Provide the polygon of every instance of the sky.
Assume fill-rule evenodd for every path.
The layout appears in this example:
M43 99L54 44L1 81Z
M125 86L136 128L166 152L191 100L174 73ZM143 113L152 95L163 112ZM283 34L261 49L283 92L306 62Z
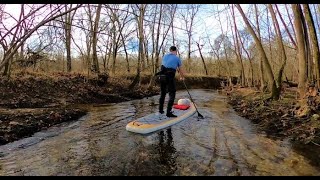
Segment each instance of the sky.
M217 36L221 33L220 28L218 30L214 27L219 27L219 26L218 21L214 20L214 18L210 16L210 13L208 13L212 7L212 4L206 5L207 4L202 4L198 13L195 20L194 25L193 39L197 41L204 38L204 37L208 35L212 37L216 37ZM14 18L18 19L19 17L21 5L19 4L6 4L5 7L5 11L10 13ZM185 31L184 31L180 29L184 29L183 23L182 25L179 20L174 21L174 26L177 27L175 31L177 38L181 39L185 39L186 35ZM84 33L78 30L77 36L75 36L76 42L79 46L85 47L85 44L81 41L85 40ZM9 19L4 22L7 28L10 28L11 26L16 24L15 20ZM226 30L227 25L226 25L223 26L225 32L227 29ZM222 18L222 23L223 23L227 22L223 20L223 16ZM74 50L77 50L77 47L73 47ZM181 48L182 48L187 45L182 46L181 44Z
M231 12L224 10L227 5L223 4L201 4L199 11L196 16L194 23L193 33L192 36L193 36L192 49L194 50L196 49L196 45L194 41L204 44L203 51L204 54L208 53L210 50L208 43L207 37L210 37L211 42L223 32L228 32L228 36L232 36L231 32L231 28L226 18L226 14ZM180 29L185 29L184 25L181 20L175 19L174 25L175 29L176 38L181 40L179 47L181 52L185 52L187 44L182 42L182 40L187 40L186 31ZM73 27L74 32L73 36L77 45L85 48L85 33L77 27ZM5 11L10 13L14 18L18 18L20 11L20 4L5 4ZM235 9L236 19L237 25L239 30L243 29L244 25L242 17L241 18L237 9ZM248 4L240 4L246 14L252 18L253 14L252 12L253 8ZM8 29L16 22L11 19L6 20L1 22L6 25ZM266 22L266 18L261 18L266 16L261 15L260 19L261 27L262 31L266 31L268 27L263 27L264 22ZM78 49L73 42L72 45L72 52L75 57L78 53ZM40 39L35 35L28 40L28 42L35 42ZM221 11L220 15L221 21L222 26L220 26L217 15L217 11ZM99 39L101 43L106 41L106 36L101 35ZM285 12L284 6L279 5L280 11ZM283 17L287 22L288 16L283 12ZM263 5L258 4L260 10L264 9ZM38 12L38 14L43 13L44 16L47 12ZM283 26L279 21L281 29L283 29ZM195 51L195 55L199 55L198 51ZM132 23L131 28L133 28L136 26ZM148 32L148 27L144 29ZM136 36L135 32L132 36ZM171 47L171 44L166 45ZM132 49L137 50L137 47ZM79 13L84 12L80 10ZM171 37L171 30L169 34ZM134 44L138 41L136 39ZM284 38L286 35L284 32ZM262 11L261 13L266 13ZM291 8L289 5L289 9ZM269 20L271 21L271 17Z

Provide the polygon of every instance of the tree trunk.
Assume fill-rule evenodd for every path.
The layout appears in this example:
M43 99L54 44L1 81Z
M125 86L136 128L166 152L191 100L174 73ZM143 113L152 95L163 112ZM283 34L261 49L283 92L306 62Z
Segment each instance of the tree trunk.
M313 64L311 54L311 48L310 41L308 33L306 20L302 12L302 19L301 19L303 27L305 43L306 51L307 68L307 77L309 82L313 82L314 81L313 72ZM301 10L301 7L300 8Z
M108 53L107 58L107 64L106 65L107 69L109 69L110 57L111 57L113 45L111 44L110 44Z
M93 23L91 10L90 3L88 6L88 15L90 26L90 30L86 36L86 41L87 53L86 57L87 61L87 69L88 67L87 71L88 77L90 76L91 68L92 65L91 60L91 52L93 40L92 39L93 27Z
M118 48L116 42L114 45L113 43L112 57L112 63L113 61L112 66L112 74L115 75L116 63L117 54L117 50Z
M314 71L316 82L318 89L320 86L320 58L318 41L315 28L314 21L310 11L308 4L303 4L303 6L306 22L307 23L311 41L312 47L313 61L315 64Z
M5 64L4 70L2 75L4 76L8 76L9 74L9 65L11 62L13 58L12 56L9 60L9 62L8 60Z
M234 34L232 29L231 31L233 36L234 37L235 49L236 55L240 65L240 75L241 83L240 81L241 86L245 86L246 84L245 79L245 75L244 68L243 64L241 51L240 49L239 38L238 34L239 34L236 23L234 12L234 7L232 4L232 8L231 11L233 20L234 28ZM243 46L243 43L241 42L242 47L245 49Z
M206 65L203 57L199 43L196 42L198 49L198 50L200 54L200 56L202 60L206 75L208 75L208 73Z
M267 13L267 22L268 26L267 24L268 28L267 26L268 34L268 42L269 52L270 56L269 61L271 63L272 69L275 69L275 64L273 56L272 42L271 39L271 27L269 17L268 11L269 12L268 10ZM260 40L261 42L261 39Z
M320 29L319 21L318 16L319 11L320 13L320 4L318 4L318 12L316 9L316 5L313 5L314 9L314 11L316 15L315 18L316 16L316 21L318 29Z
M156 70L155 57L156 50L155 47L156 42L155 39L155 30L156 20L158 12L158 4L156 4L155 7L153 19L151 26L151 34L152 46L152 50L151 59L152 69L153 73L156 73L157 69ZM151 81L149 82L149 86L150 88Z
M171 25L172 35L172 39L173 43L172 41L174 47L175 45L175 41L174 30L173 25Z
M112 12L112 14L110 18L111 18L112 26L111 30L112 38L112 69L111 67L112 71L112 74L115 75L116 62L117 46L117 42L116 38L117 36L116 32L117 32L116 26L116 22L115 17L116 19L115 15L116 16L114 12Z
M107 72L106 64L107 60L108 49L108 45L106 45L106 49L103 59L103 64L104 72ZM108 44L108 43L107 42L107 44Z
M127 72L130 73L130 67L128 54L125 42L124 38L122 33L121 32L121 37L124 48L125 54L127 65Z
M187 54L187 59L188 69L188 73L192 72L191 71L191 32L189 33L188 31L188 43L187 47L188 45Z
M91 55L90 57L91 53L92 39L88 34L86 37L86 38L87 56L86 54L87 66L87 73L89 78L91 66L91 57L90 59Z
M150 70L149 53L148 51L149 51L148 47L149 41L146 36L145 38L144 36L144 53L145 57L146 67L145 68L149 70ZM153 73L152 68L151 69L151 73Z
M217 55L218 69L218 77L221 76L221 66L222 66L220 61L220 57L221 56Z
M160 4L159 17L158 21L157 28L155 47L156 52L155 57L155 70L156 72L159 68L159 58L160 60L159 56L160 52L159 47L160 29L161 25L160 22L161 24L162 14L163 8L163 4ZM155 71L154 73L156 73Z
M95 72L99 73L99 65L98 60L96 46L97 48L97 34L100 17L101 10L102 6L102 4L98 4L97 11L96 10L96 15L94 23L93 36L92 35L93 39L93 45L92 43L93 51L93 63L95 71Z
M103 66L105 74L107 71L107 60L109 52L108 49L109 51L109 46L110 42L109 44L110 38L110 36L108 36L105 44L106 45L105 48L105 53L103 59Z
M273 9L271 4L269 4L268 7L271 14L276 32L277 36L277 40L279 48L281 52L282 65L281 66L279 70L278 76L276 80L278 86L275 93L275 98L277 101L280 97L281 90L282 84L282 77L283 73L286 63L287 58L286 55L282 39L282 37L278 21L277 22L276 16Z
M146 5L145 4L141 4L140 7L137 4L139 11L139 16L136 17L138 28L139 47L138 59L137 66L137 70L136 75L133 81L129 86L130 89L133 89L139 82L140 84L140 77L141 61L143 61L144 55L143 50L144 52L143 44L144 46L144 37L143 24L145 12Z
M259 61L260 75L260 83L261 83L260 87L260 91L264 92L265 91L267 86L266 86L264 74L263 61L263 60L261 57ZM257 4L254 4L255 10L255 16L257 27L258 40L259 39L261 41L260 29L258 17L258 9L256 5Z
M66 40L65 43L67 55L67 72L71 72L72 68L71 61L71 35L72 21L76 11L72 12L74 13L71 12L65 15L65 29L64 27L65 32L65 36ZM65 5L65 11L69 10L68 9L67 5ZM71 4L71 6L70 9L72 6Z
M304 33L305 33L303 30L303 25L302 20L303 16L301 8L299 4L292 4L292 8L294 17L294 23L297 41L298 53L299 74L298 81L298 87L300 98L303 98L305 94L306 90L307 74L307 68L306 49L306 45Z

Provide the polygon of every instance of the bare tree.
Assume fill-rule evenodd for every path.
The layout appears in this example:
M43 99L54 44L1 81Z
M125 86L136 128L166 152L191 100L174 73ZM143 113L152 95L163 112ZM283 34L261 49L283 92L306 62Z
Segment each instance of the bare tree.
M285 4L285 7L287 15L289 22L290 25L292 29L294 29L294 26L292 22L292 17L290 16L292 16L289 12L289 10L287 4ZM295 42L297 41L296 36L297 38L296 34L295 30L294 32L293 30L295 40L294 42Z
M102 6L102 4L98 4L97 11L96 9L96 14L95 18L93 31L92 34L92 51L93 49L92 59L94 67L94 71L98 73L100 72L99 67L97 52L97 41L98 29L100 17ZM89 7L90 9L90 6Z
M129 8L130 6L128 5L125 10L126 12L123 16L122 20L122 24L120 23L120 19L117 21L120 28L121 29L120 34L124 51L125 53L125 57L127 64L127 71L130 72L129 56L128 55L126 44L127 39L134 33L134 29L133 31L128 25L133 19L129 14Z
M303 8L305 16L306 22L307 23L311 41L313 57L313 62L315 63L314 72L316 78L317 86L320 87L320 58L318 41L315 28L314 21L310 11L310 6L309 8L308 4L303 4Z
M276 17L275 13L271 4L269 4L268 7L271 14L271 15L276 32L277 36L277 40L278 44L281 54L282 64L278 73L278 76L276 80L277 86L277 90L275 95L275 99L279 99L280 95L282 81L282 77L283 73L286 63L287 58L283 43L282 39L282 35L280 29L279 24Z
M154 51L155 55L154 72L152 73L156 73L157 69L158 71L159 61L159 56L160 52L159 45L160 32L161 24L160 24L162 19L163 5L164 4L160 4L160 8L158 12L159 14L159 16L157 26L156 37L155 41L152 43L155 44L155 49L154 47L155 53Z
M155 73L159 70L160 64L160 54L164 49L165 44L167 36L170 30L173 26L173 23L177 7L177 5L166 5L160 4L160 6L158 10L158 5L155 6L155 12L153 20L152 31L152 37L156 37L151 40L153 40L152 47L152 59L151 59L153 67L153 76L150 80L150 82L148 88L150 88L154 85L155 79ZM160 41L160 36L162 33L161 39ZM157 28L156 32L155 28Z
M72 33L71 35L72 29L72 24L76 11L72 11L74 12L66 13L68 14L64 15L64 21L62 16L61 18L63 23L65 34L65 43L67 55L66 60L67 58L67 72L71 72L72 67L71 66L71 39ZM65 11L72 8L72 3L69 8L67 3L65 6Z
M204 45L201 45L197 42L196 42L200 56L204 67L205 73L207 76L208 74L208 72L206 64L202 54L201 50Z
M154 41L155 47L155 61L154 74L159 69L160 53L163 47L164 47L164 43L170 29L173 25L174 18L177 6L175 5L169 6L171 5L162 5L161 3L160 8L159 17L157 25L157 30L155 34L156 36L155 43ZM162 16L162 13L163 11L169 16ZM160 35L162 31L162 35L161 39L162 39L160 42ZM167 11L165 11L164 10L168 8L170 9ZM161 26L161 22L163 22L162 25L162 29ZM169 22L169 24L164 23L166 22Z
M231 73L231 69L230 66L228 50L232 49L231 48L231 43L227 34L228 30L228 28L226 32L224 32L223 27L220 16L220 13L218 13L218 16L217 14L219 25L220 23L221 35L215 40L220 39L223 43L221 44L223 48L223 52L225 59L225 61L227 65L227 76L229 81L229 85L232 85ZM227 20L228 22L228 19Z
M181 17L185 27L185 29L187 33L187 65L188 63L187 69L189 73L191 70L191 49L192 43L191 43L195 17L199 10L200 5L198 4L187 4L180 12Z
M221 46L222 42L223 41L218 42L220 41L216 41L216 39L214 40L214 44L212 44L210 39L211 38L207 37L209 45L210 45L211 50L210 52L214 55L216 56L218 64L218 71L217 76L220 76L221 74L221 68L220 55L219 50Z
M9 30L3 36L1 33L1 37L0 42L4 42L4 39L11 35L12 35L16 38L13 38L10 44L5 50L4 56L2 61L0 64L0 70L8 63L17 51L32 34L41 27L49 22L58 18L81 7L83 5L78 5L73 8L70 9L61 13L59 13L63 7L62 5L59 5L55 7L51 6L53 8L48 15L44 17L41 21L37 23L33 23L33 27L32 25L25 33L21 33L21 36L17 37L16 37L13 32L15 31L19 31L16 29L21 29L21 23L29 20L28 18L30 17L40 10L43 10L44 6L45 7L50 5L41 5L37 8L31 9L31 10L28 14L23 17L18 21L17 21L16 25Z
M116 64L116 60L118 52L120 48L120 47L125 46L125 40L128 36L124 33L124 29L127 23L131 21L129 14L129 9L120 9L120 5L118 4L114 4L112 5L107 5L107 11L111 21L111 25L112 53L112 74L115 74ZM127 51L125 47L126 59L127 63L127 64L129 64ZM130 71L129 69L129 65L128 65L127 66L127 70Z
M266 69L267 76L271 85L269 88L271 89L271 97L269 98L276 98L277 89L272 70L269 62L260 40L254 31L250 24L241 7L239 4L234 5L236 6L236 7L239 11L250 33L253 37L257 46L260 55L264 62L264 66Z
M281 14L278 8L277 4L273 5L275 6L279 17L282 23L282 24L284 27L290 39L292 44L293 44L296 49L297 47L296 43L295 41L289 30L287 25L284 21L284 19L283 19Z
M303 17L303 13L302 16L303 18L301 19L303 27L305 41L306 52L307 66L307 75L308 73L307 77L309 82L313 82L314 81L313 70L313 64L311 56L311 49L310 40L308 32L306 20L304 16Z
M239 38L238 35L239 35L237 27L236 22L234 11L234 9L233 4L231 10L231 15L233 19L234 29L234 34L232 28L231 31L233 36L235 47L235 52L238 62L239 60L240 68L240 84L243 86L245 86L245 75L243 63L242 58L241 50L239 42ZM254 76L250 77L253 78L253 77ZM243 48L243 43L242 46Z
M294 22L296 34L297 42L298 53L299 65L298 87L300 98L303 98L305 94L306 90L307 75L307 68L306 43L305 34L306 32L304 31L302 19L304 18L302 12L302 10L299 4L292 4L292 8L294 17Z
M260 58L259 62L260 74L259 72L260 76L260 80L261 84L260 86L260 90L263 92L265 91L267 87L265 81L264 72L263 63L263 59ZM261 37L260 30L259 22L258 13L258 9L256 4L254 4L255 10L255 17L257 28L257 35L259 40L261 41Z
M7 46L6 42L4 38L2 39L5 41L1 42L1 44L4 50L10 53L9 49L10 45L13 49L15 46L14 41L19 35L19 31L22 32L22 21L21 21L24 17L24 6L22 3L21 8L21 12L18 20L16 20L17 24L17 26L15 30L12 34L12 40L10 44L8 45ZM5 64L5 68L3 74L4 76L9 74L9 66L13 59L13 55ZM3 25L4 29L5 28L7 27ZM12 17L10 14L9 15Z
M251 75L250 80L251 78L250 84L251 86L254 85L254 77L253 73L254 75L253 68L254 70L253 65L253 58L251 54L247 48L246 48L244 44L245 44L244 41L246 40L242 40L242 38L246 38L244 37L241 38L241 37L240 31L237 31L240 43L242 47L242 48L246 54L249 61L250 67L250 77ZM246 34L246 31L241 31L241 32L245 32ZM241 55L240 53L240 57L241 59Z
M175 39L175 35L174 30L173 23L171 23L171 27L172 41L172 45L175 46L176 46ZM173 10L170 12L174 12L172 13L171 14L171 19L173 19L174 18L177 7L177 5L173 4L171 6Z
M147 5L145 4L136 4L132 6L132 7L135 17L137 24L138 31L137 31L139 42L139 49L137 67L137 72L135 77L133 81L130 85L129 88L132 89L140 82L140 77L141 63L143 60L145 56L144 53L144 29L143 31L144 25L144 17L146 10Z
M107 61L109 61L111 52L111 46L112 46L110 42L111 40L111 36L108 35L105 40L104 38L102 42L104 50L103 51L101 47L100 50L100 51L104 53L104 55L102 59L103 60L103 64L104 72L106 73L108 69L107 66ZM108 26L109 23L107 23L105 32L109 33L110 30Z

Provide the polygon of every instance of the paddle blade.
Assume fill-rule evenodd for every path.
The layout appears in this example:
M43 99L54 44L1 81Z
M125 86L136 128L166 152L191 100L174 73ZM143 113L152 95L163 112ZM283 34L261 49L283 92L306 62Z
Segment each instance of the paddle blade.
M201 115L198 111L198 117L202 119L204 119L203 115Z

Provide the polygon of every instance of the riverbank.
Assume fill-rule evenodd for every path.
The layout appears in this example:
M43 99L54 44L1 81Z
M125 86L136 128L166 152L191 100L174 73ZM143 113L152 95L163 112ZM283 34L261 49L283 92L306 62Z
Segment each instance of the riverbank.
M101 76L88 78L80 74L65 74L61 73L51 74L38 74L37 73L20 73L9 79L4 78L0 78L0 145L2 145L26 137L32 136L34 133L63 122L70 121L78 119L87 113L87 109L83 109L75 108L74 104L94 104L115 103L148 97L159 94L160 90L157 84L151 88L148 88L149 78L145 76L141 77L141 84L132 89L129 88L133 78L131 77L115 77ZM222 79L210 77L188 77L185 82L191 88L211 88L215 89L219 87ZM183 89L184 87L181 82L177 81L177 89Z
M306 103L307 99L299 100L296 99L297 93L297 87L286 87L279 101L270 101L266 100L268 96L265 94L252 88L234 88L230 91L223 90L222 92L228 96L229 104L231 104L236 112L241 116L252 121L257 127L259 131L264 132L271 138L283 140L284 139L289 139L300 153L309 158L315 166L320 166L320 157L319 153L320 147L320 110L317 102L312 102ZM315 97L315 101L320 97Z
M319 135L320 125L319 117L320 109L315 109L303 115L299 114L302 107L296 99L296 88L287 89L279 101L272 101L266 100L267 95L253 89L245 88L237 88L228 93L229 95L229 102L239 114L257 124L260 129L264 131L270 136L282 138L289 138L294 141L298 141L302 143L320 143Z

